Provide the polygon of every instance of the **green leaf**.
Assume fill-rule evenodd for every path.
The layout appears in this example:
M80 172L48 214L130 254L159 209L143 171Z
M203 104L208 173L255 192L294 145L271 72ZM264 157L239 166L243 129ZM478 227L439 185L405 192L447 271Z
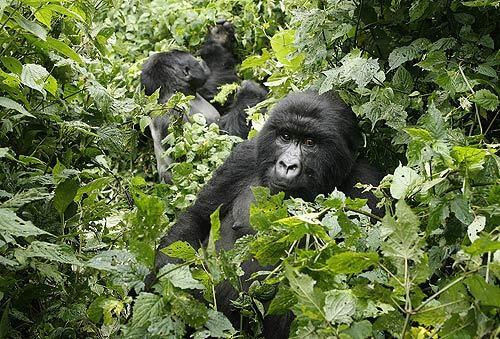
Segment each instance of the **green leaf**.
M12 57L5 56L0 58L1 61L4 66L10 71L15 74L16 74L20 75L22 71L22 66L21 62L17 59Z
M483 305L487 306L500 307L500 287L486 283L483 277L475 275L470 277L465 280L465 283L469 289L470 292L474 297L477 300Z
M63 55L64 55L75 61L80 64L84 63L83 62L79 54L77 53L70 47L63 42L59 40L53 38L49 36L47 39L48 46L52 49L57 51Z
M413 319L417 321L421 324L425 326L437 326L443 324L447 317L445 310L440 302L436 300L433 300L427 304L420 312L414 315Z
M17 13L14 15L14 19L19 25L21 27L39 38L44 41L46 40L47 36L47 31L41 26L38 23L28 20L21 15Z
M176 295L172 302L172 312L176 315L180 317L183 321L189 325L194 328L199 328L207 322L208 318L208 312L207 308L204 304L190 296L182 294Z
M326 317L323 310L324 300L324 295L318 290L313 287L317 283L309 276L295 271L291 268L287 267L285 273L290 285L291 291L293 291L299 303L296 304L294 313L306 316L312 319L321 320L325 319Z
M45 82L49 75L48 71L42 66L37 64L24 64L21 75L21 82L25 85L42 93L45 94L44 88Z
M482 169L485 159L488 154L488 150L473 148L474 147L453 146L451 156L460 164L464 165L468 170L477 170Z
M262 51L262 55L253 55L248 57L244 60L242 62L240 67L240 71L242 71L246 69L254 69L258 67L263 67L263 66L267 61L271 59L271 56L268 50L264 48Z
M400 66L396 71L393 77L392 82L393 86L396 88L409 93L412 91L414 84L413 79L410 72L407 71L404 67Z
M61 6L62 5L52 3L44 7L46 9L65 15L70 18L83 22L85 21L84 17L80 14L75 11L76 10L65 8L67 7Z
M51 22L53 15L53 11L47 8L42 7L37 10L34 14L35 18L41 23L45 25L46 27L50 29L51 27Z
M384 218L382 222L383 228L383 233L389 235L382 247L385 255L392 257L419 262L423 254L421 246L422 246L422 239L419 235L419 228L420 222L418 218L404 200L399 200L396 205L396 219L387 215Z
M411 45L409 46L405 46L394 49L389 55L388 60L390 68L389 71L397 68L404 63L410 60L415 59L419 56L420 52L416 46Z
M46 90L55 97L57 97L57 93L58 85L57 80L51 75L49 75L45 82L44 89Z
M34 226L32 222L23 220L16 215L16 213L9 209L4 208L0 208L0 234L3 236L17 236L24 237L40 235L49 233Z
M196 258L196 251L188 242L184 241L177 241L160 250L169 257L180 259L184 261L190 261Z
M299 54L293 57L290 56L296 51L296 47L294 46L295 34L295 30L283 30L276 33L270 40L271 46L274 52L276 57L280 63L291 70L297 70L301 66L304 59L304 54Z
M417 172L410 168L405 166L399 165L396 169L394 173L393 178L391 185L390 190L391 195L396 199L401 199L412 195L423 181L423 180Z
M290 310L297 302L297 298L289 288L285 285L281 285L278 290L275 296L272 300L269 307L267 313L271 315L276 314L284 314Z
M74 253L72 248L66 245L62 245L45 242L37 241L35 241L30 244L30 246L21 254L28 258L33 257L46 259L52 261L69 264L81 266L85 264L79 260Z
M197 280L195 280L192 276L189 266L178 266L174 264L168 264L161 268L158 275L162 275L166 272L169 272L162 277L162 279L167 279L176 287L183 289L204 289L203 285Z
M464 248L465 252L466 252L472 255L480 255L487 252L494 252L498 250L500 250L500 241L491 239L491 236L487 235L483 235L476 240L469 246Z
M236 330L233 327L231 323L226 317L225 315L212 309L208 309L208 314L209 318L205 326L209 331L211 336L216 338L223 337L229 337L232 335L236 334Z
M487 110L493 111L498 107L499 103L498 97L497 96L486 89L480 89L474 93L471 99L472 102L476 103L481 107Z
M73 179L67 179L60 183L57 187L55 191L54 199L53 200L54 206L58 212L62 214L71 203L75 197L77 193L79 186L78 182Z
M344 333L347 334L353 339L364 339L372 336L372 324L367 320L361 320L363 321L355 322L349 325L349 329L342 332L340 333Z
M377 253L373 252L360 253L347 251L334 255L327 260L327 263L331 271L337 274L352 274L359 273L368 268L378 263L378 257Z
M413 1L411 6L409 10L410 20L410 22L412 22L422 18L426 11L429 6L429 0L415 0L417 1Z
M138 297L135 299L134 310L131 322L134 327L139 327L146 326L150 324L152 320L162 316L166 310L165 306L165 302L161 296L150 293L140 293Z
M341 66L322 72L327 76L323 83L332 83L340 86L350 81L354 81L358 87L363 88L367 86L370 82L381 83L385 80L385 73L381 70L377 59L367 58L363 57L361 52L358 50L354 50L343 58L341 61ZM320 91L320 95L327 87L322 84L323 90Z
M0 338L6 338L9 333L10 324L9 323L9 315L11 299L8 299L3 306L3 309L2 316L0 319Z
M334 323L345 323L350 324L352 321L352 317L356 310L356 298L350 290L333 290L325 292L325 296L324 309L327 321Z
M215 245L216 243L220 238L220 227L221 225L219 216L220 210L220 205L210 216L211 227L210 230L208 243L206 248L208 253L215 253L216 249Z
M89 194L95 191L100 191L110 184L114 179L112 178L114 177L100 177L85 185L79 188L78 189L76 194L73 200L77 202L81 201L84 194ZM56 175L55 171L56 167L54 167L53 174L55 177ZM57 164L60 164L58 160Z
M26 116L31 118L35 118L35 116L34 116L27 111L22 105L9 98L5 97L0 97L0 106L2 106L6 108L15 110L20 113Z

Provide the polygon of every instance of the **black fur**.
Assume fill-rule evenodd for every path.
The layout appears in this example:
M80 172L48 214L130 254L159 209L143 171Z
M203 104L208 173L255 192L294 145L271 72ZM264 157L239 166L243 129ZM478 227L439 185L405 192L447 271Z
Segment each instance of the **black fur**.
M160 87L159 103L166 103L175 92L181 92L187 95L194 95L195 99L190 102L190 114L201 113L206 119L208 124L216 122L226 133L246 138L250 127L247 122L245 109L252 106L265 99L267 93L264 88L252 81L244 81L235 96L234 101L231 97L224 106L209 103L218 91L220 86L229 83L240 82L235 70L236 63L232 50L234 39L234 28L230 22L222 21L211 27L199 52L202 60L198 60L188 52L178 51L163 52L153 55L144 63L141 75L141 83L147 95L151 95ZM162 155L165 151L161 141L166 137L169 119L166 115L154 119L150 127L153 140L158 172L161 181L170 182L170 175L167 170L172 160ZM224 115L223 119L219 118Z
M237 146L225 162L215 173L213 177L199 194L194 205L181 215L169 233L161 239L159 250L178 240L188 241L195 249L206 242L210 229L210 214L221 205L221 238L218 243L218 248L230 249L240 236L254 233L249 222L249 204L254 200L250 187L255 186L265 186L270 188L272 192L284 191L288 195L311 201L319 194L327 194L337 188L350 196L359 196L360 192L352 186L357 182L369 183L377 186L380 178L377 172L365 162L356 160L356 154L360 137L356 119L352 111L330 92L320 95L311 91L291 94L277 104L258 136L254 139L245 141ZM218 308L224 312L238 329L241 316L236 311L232 310L230 300L237 298L237 293L228 283L224 283L216 289ZM290 314L283 317L267 317L264 322L264 334L266 338L287 338L292 317ZM254 272L262 268L251 259L243 264L245 275L242 279L244 289L248 288L247 278ZM158 251L156 264L157 268L176 261ZM370 196L372 207L375 203L374 197ZM243 324L245 329L249 324Z

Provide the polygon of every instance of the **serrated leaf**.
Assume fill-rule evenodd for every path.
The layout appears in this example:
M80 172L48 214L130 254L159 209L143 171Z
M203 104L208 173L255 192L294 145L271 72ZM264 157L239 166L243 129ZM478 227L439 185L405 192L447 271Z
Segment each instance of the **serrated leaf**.
M234 335L236 332L231 323L224 314L211 309L209 309L208 314L209 318L205 326L209 330L211 337L228 337L228 335Z
M35 116L34 116L27 111L22 105L9 98L4 97L0 97L0 106L2 106L6 108L15 110L20 113L26 116L31 118L35 118Z
M469 246L464 248L465 252L466 252L472 255L479 255L488 252L494 252L500 250L500 241L491 239L492 238L488 235L483 235L477 239Z
M388 215L385 216L382 222L383 229L383 233L388 235L387 239L383 244L382 248L385 255L392 257L419 262L423 254L421 246L422 246L422 239L419 234L419 227L420 223L419 219L404 200L399 200L396 206L396 219Z
M295 30L283 30L278 32L270 39L270 43L276 57L281 64L293 71L298 69L301 65L304 58L304 54L300 54L292 56L295 51L296 53L296 47L294 46L295 34Z
M325 296L324 309L327 321L334 323L345 323L350 324L352 321L352 317L356 310L356 298L350 290L334 290L325 292Z
M451 156L460 164L464 166L469 170L478 170L482 169L485 159L488 154L487 150L472 147L458 146L454 146L452 149Z
M267 314L273 315L274 314L283 314L289 311L293 305L297 304L297 299L293 293L293 292L289 290L286 286L283 285L279 287L278 291L275 296L272 300L268 309Z
M329 258L327 261L328 266L331 271L337 274L352 274L359 273L368 268L378 263L378 257L377 253L373 252L360 253L347 251L347 252L338 253Z
M478 104L478 105L487 110L493 111L494 110L498 107L499 103L498 97L497 96L486 89L481 89L477 91L476 91L471 98L471 101Z
M0 234L4 236L7 235L24 237L40 235L49 233L33 225L32 221L26 221L18 217L16 213L9 209L4 208L0 208Z
M164 279L168 279L174 286L183 289L204 289L203 285L197 280L195 280L192 276L189 266L178 266L174 264L168 264L161 268L158 274ZM168 272L167 275L163 273Z
M20 79L23 84L44 94L46 93L43 88L45 84L45 80L49 75L48 71L42 66L37 64L24 64L23 67Z
M135 299L134 310L131 322L134 327L140 327L145 326L150 324L151 320L160 317L164 314L165 310L165 302L161 296L150 293L140 293L138 297Z
M416 59L419 55L419 51L417 47L411 45L409 46L405 46L394 49L389 55L388 60L390 68L389 71L397 68L404 63L410 60Z
M20 14L16 14L15 16L14 14L14 20L18 23L20 27L36 36L42 40L45 41L47 37L47 31L41 26L38 23L28 20L21 15Z
M393 77L392 82L393 86L398 89L408 92L408 93L412 91L414 83L410 72L407 71L404 67L400 66L396 71Z
M188 242L184 241L177 241L160 250L168 256L173 258L177 258L186 261L192 260L196 258L196 251Z
M54 206L58 212L62 214L71 203L75 197L79 186L77 181L73 179L67 179L60 183L56 188L54 198L53 200Z
M372 324L367 320L363 320L361 321L350 324L349 329L342 332L340 333L344 333L347 334L353 339L364 339L372 336Z
M297 314L297 312L313 319L321 320L325 317L323 309L324 295L313 287L317 283L309 276L295 271L287 266L285 274L289 282L291 291L293 291L298 301L296 305L294 313Z
M42 258L52 261L69 264L78 265L84 265L84 263L79 260L74 253L72 248L66 245L63 245L45 242L37 241L33 241L30 245L26 250L22 252L22 255L29 258L31 257Z
M477 69L475 70L479 73L495 79L498 77L495 69L489 65L485 64L480 64L482 65L478 65Z
M486 283L483 277L476 275L468 278L464 281L468 288L470 292L474 297L477 300L483 305L487 306L500 307L500 288L494 285Z
M207 322L208 318L208 312L207 308L204 304L190 296L181 294L172 299L172 313L180 317L183 321L189 325L194 328L198 328L202 326Z
M17 193L8 200L0 204L4 208L17 209L25 205L34 201L50 198L48 197L52 196L48 193L42 192L38 190L33 188L28 190ZM1 149L0 152L1 154Z
M339 85L343 85L351 80L355 82L358 87L363 88L367 86L370 82L381 83L385 80L385 73L381 70L377 59L367 58L362 57L360 50L354 50L354 51L345 56L341 61L341 66L323 72L326 76L324 82ZM322 86L326 89L328 86Z
M420 312L414 315L414 319L421 324L425 326L436 326L441 324L447 319L447 315L445 311L440 302L436 300L433 300L427 304Z

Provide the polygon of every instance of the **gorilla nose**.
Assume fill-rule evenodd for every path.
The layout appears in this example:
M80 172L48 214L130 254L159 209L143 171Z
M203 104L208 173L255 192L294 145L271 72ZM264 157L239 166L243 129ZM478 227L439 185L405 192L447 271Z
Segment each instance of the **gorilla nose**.
M284 179L288 181L293 179L299 175L301 170L300 162L296 159L289 159L283 158L278 161L277 170L276 168L277 174L277 175L280 179Z

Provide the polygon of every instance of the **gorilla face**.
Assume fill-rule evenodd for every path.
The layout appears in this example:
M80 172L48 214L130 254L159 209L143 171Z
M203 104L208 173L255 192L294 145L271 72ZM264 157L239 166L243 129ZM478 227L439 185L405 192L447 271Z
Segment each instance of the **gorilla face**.
M164 52L153 55L144 63L141 78L141 82L145 89L146 95L150 95L160 87L160 103L165 103L174 92L179 91L185 94L193 95L198 88L202 87L210 74L210 70L204 61L197 59L187 52L173 50L175 51Z
M273 193L283 191L289 196L300 197L306 200L313 200L318 194L331 192L334 188L340 186L350 171L354 163L359 134L354 113L333 96L327 94L319 96L308 92L290 95L279 103L273 110L270 117L264 126L257 139L258 148L259 170L262 184L268 186Z

